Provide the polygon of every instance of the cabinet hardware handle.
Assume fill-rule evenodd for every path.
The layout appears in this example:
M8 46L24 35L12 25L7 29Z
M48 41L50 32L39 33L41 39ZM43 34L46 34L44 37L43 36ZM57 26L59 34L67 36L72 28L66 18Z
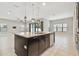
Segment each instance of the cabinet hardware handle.
M37 39L37 37L32 38L35 39Z
M27 49L27 46L25 45L24 44L24 49L28 50Z

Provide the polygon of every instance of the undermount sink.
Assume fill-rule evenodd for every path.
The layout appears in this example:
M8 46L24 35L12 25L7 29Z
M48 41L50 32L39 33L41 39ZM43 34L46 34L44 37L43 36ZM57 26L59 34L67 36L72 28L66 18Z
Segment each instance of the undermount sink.
M42 34L44 32L37 32L34 34Z

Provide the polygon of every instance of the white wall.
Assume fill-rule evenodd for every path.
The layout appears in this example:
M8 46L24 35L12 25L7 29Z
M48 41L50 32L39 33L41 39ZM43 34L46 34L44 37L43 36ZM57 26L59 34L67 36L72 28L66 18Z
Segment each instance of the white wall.
M14 26L18 27L16 28L16 32L20 31L20 25L23 24L17 21L14 21L6 19L0 19L0 23L2 24L2 23L7 25L8 29L7 27L7 33L1 33L0 31L0 55L5 54L5 52L7 56L10 51L14 51L14 33L13 35L14 31L12 28Z
M76 37L76 36L78 28L76 27L78 27L78 23L77 12L78 11L77 8L78 8L77 3L75 3L74 10L73 21L73 38L75 41Z
M54 32L53 27L54 23L55 24L67 23L68 27L67 33L69 34L67 35L73 35L73 17L69 17L69 18L60 19L56 20L51 20L50 23L50 31L53 32Z
M75 3L74 8L73 21L73 41L75 42L74 45L75 46L77 44L75 44L77 40L77 36L78 26L78 20L77 15L78 11L77 13L78 9L76 8L78 8L77 3Z
M43 21L44 23L43 27L45 28L43 28L45 32L48 32L49 30L49 20L45 19Z
M16 32L20 31L20 25L23 23L16 21L5 19L0 19L0 23L5 24L6 24L8 28L7 27L7 32L13 32L13 28L11 27L16 26Z

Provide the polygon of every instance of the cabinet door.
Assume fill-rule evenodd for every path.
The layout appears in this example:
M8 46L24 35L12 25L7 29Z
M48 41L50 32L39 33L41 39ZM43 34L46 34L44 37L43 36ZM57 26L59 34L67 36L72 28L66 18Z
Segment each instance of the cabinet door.
M26 56L27 54L27 49L24 48L25 44L27 47L27 42L25 38L19 36L15 36L15 53L19 56Z
M36 37L32 37L34 38L30 38L28 44L28 55L31 56L38 56L38 38Z
M39 36L39 54L40 56L41 52L42 54L45 49L45 36Z
M50 46L50 34L49 34L45 36L45 48L49 48Z
M79 3L78 1L77 8L77 13L76 11L78 22L78 29L79 27Z

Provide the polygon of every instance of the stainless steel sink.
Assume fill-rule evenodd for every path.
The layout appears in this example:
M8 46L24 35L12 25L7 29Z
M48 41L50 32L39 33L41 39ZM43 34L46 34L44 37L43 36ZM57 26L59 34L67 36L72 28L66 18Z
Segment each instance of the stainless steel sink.
M44 32L37 32L34 34L42 34Z

